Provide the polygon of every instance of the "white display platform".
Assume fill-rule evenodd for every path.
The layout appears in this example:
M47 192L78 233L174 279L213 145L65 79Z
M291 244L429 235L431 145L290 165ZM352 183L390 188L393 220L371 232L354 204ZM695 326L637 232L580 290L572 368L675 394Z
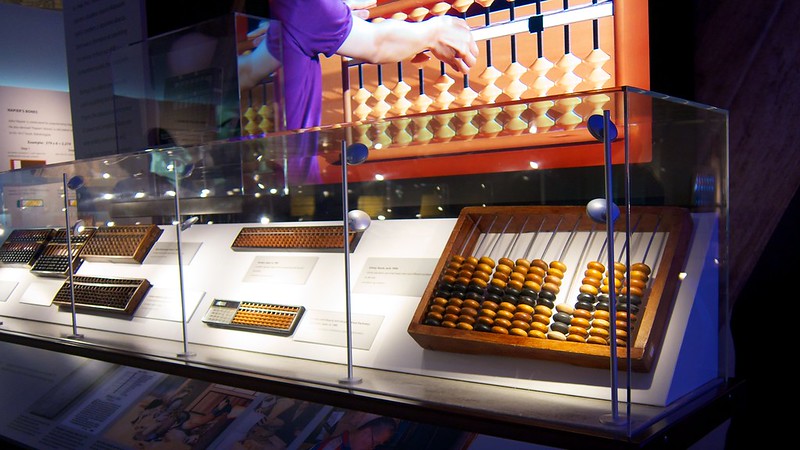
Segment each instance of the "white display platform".
M347 287L344 280L345 259L342 253L232 251L230 246L243 224L195 225L181 234L181 242L199 244L193 258L184 260L183 280L188 322L185 335L190 343L343 364L347 361L346 349L340 340L310 337L327 335L308 329L326 318L344 318ZM456 219L424 219L416 220L373 221L350 256L352 315L365 328L352 356L355 366L598 399L610 399L610 371L539 360L450 353L422 349L406 331L426 284L456 223ZM718 283L716 219L713 215L693 215L693 233L686 265L662 348L651 371L631 375L631 398L634 403L663 407L718 378ZM143 264L84 263L77 274L92 276L146 278L154 285L150 293L160 299L154 315L149 293L132 319L81 313L77 315L80 328L120 332L120 340L131 340L136 335L181 341L179 270L176 262L171 266L160 256L157 265L146 259ZM292 337L210 327L201 320L214 298L305 306L309 320L302 320ZM54 306L31 305L31 296L38 295L41 303L50 303L45 294L61 283L39 278L20 268L0 268L0 282L19 283L5 302L0 302L0 316L71 325L71 314ZM576 233L565 251L569 230L557 234L547 255L541 255L548 239L540 235L531 246L531 256L563 260L574 274L576 263L584 254L594 258L603 246L602 233ZM253 263L283 257L308 276L301 277L254 277ZM495 258L510 249L513 237L505 236L498 242L490 234L478 250ZM631 260L642 257L652 233L633 235ZM569 269L558 301L573 301L580 283L571 281ZM664 233L656 233L646 262L652 265L666 240ZM176 227L165 227L158 244L175 243ZM525 248L533 237L522 235L512 248ZM620 400L626 398L626 389L619 389ZM619 379L624 387L624 373Z

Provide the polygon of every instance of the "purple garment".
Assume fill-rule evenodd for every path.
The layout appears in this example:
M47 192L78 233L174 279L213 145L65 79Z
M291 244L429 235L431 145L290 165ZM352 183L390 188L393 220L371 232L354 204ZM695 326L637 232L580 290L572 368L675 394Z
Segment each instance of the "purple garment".
M272 18L281 22L282 56L284 79L284 102L288 129L308 128L320 125L322 110L322 79L319 55L333 56L348 36L352 27L352 17L348 6L341 0L270 0L270 13Z

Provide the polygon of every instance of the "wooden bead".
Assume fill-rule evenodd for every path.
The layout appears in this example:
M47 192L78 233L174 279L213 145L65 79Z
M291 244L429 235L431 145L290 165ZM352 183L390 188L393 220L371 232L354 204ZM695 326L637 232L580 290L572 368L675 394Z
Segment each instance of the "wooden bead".
M472 316L470 317L475 317L478 315L478 311L476 309L467 307L462 307L461 311L461 315Z
M602 276L602 273L605 272L605 266L601 263L597 261L592 261L587 264L587 268L591 270L594 270L600 273L600 276Z
M568 333L569 326L565 323L561 322L554 322L550 324L550 328L552 331L556 331L561 333L565 335Z
M491 324L477 323L473 326L474 331L486 332L490 332L491 330Z
M569 335L576 335L581 336L582 340L584 340L589 336L589 332L586 328L574 326L569 326L568 331Z
M614 271L624 273L627 269L627 268L624 263L619 262L615 262L614 265Z
M565 303L561 303L557 305L556 306L556 310L559 312L564 313L570 315L570 316L574 314L574 308Z
M627 346L627 342L625 340L621 339L617 339L616 342L618 347L625 347Z
M589 337L586 341L587 343L601 345L608 345L608 343L606 339L596 336L589 336Z
M448 301L448 305L455 306L460 308L462 306L463 302L463 300L459 298L455 297L451 297Z
M506 282L503 280L497 278L493 278L491 281L491 285L495 286L501 289L504 289L506 286Z
M507 329L500 326L494 326L491 328L491 332L498 334L503 334L507 335L509 333Z
M597 287L590 285L583 284L579 289L580 292L595 296L599 293Z
M627 321L620 320L616 320L615 323L616 328L619 329L627 329L629 324ZM633 328L635 327L631 326L631 330L633 330Z
M456 276L446 274L442 276L441 281L446 283L451 284L455 283L455 282L457 278Z
M629 291L627 288L627 286L623 286L621 292L624 296L625 295L629 293L633 296L639 297L643 297L643 293L642 289L637 287L631 286Z
M495 326L499 326L507 329L511 326L511 322L507 319L501 318L495 318L494 324Z
M448 301L448 300L442 297L437 297L433 299L432 303L436 305L444 306L447 305Z
M511 280L507 282L507 289L509 288L513 289L517 291L521 291L524 286L522 282L518 280Z
M551 261L549 265L549 269L556 269L562 273L566 272L567 268L567 267L563 262L556 260L552 261Z
M542 290L551 292L557 295L560 291L560 287L557 285L553 283L544 283L542 286Z
M593 327L589 330L590 336L600 337L604 339L608 338L610 333L608 329L602 328Z
M636 315L634 314L629 313L626 311L617 311L616 314L616 319L629 321L634 322L636 321Z
M642 281L647 282L649 278L644 272L637 271L633 271L629 273L628 277L632 280L638 280Z
M464 264L468 264L473 266L474 268L479 262L479 261L476 257L472 256L469 256L465 259Z
M481 306L479 302L473 299L465 299L462 304L462 308L471 308L475 310L480 310Z
M487 283L488 283L491 277L488 273L479 271L475 271L477 272L473 272L472 277L471 275L470 279L479 279Z
M586 318L578 317L573 317L569 323L573 326L580 327L588 330L590 326L590 322Z
M538 314L534 314L532 317L532 322L536 322L544 325L547 327L550 323L550 316L548 315Z
M628 336L628 334L626 330L622 328L620 328L616 330L616 335L617 339L627 340Z
M566 335L560 332L550 330L547 334L547 338L552 340L565 341L566 341Z
M456 323L451 321L443 321L441 324L441 326L448 328L456 328Z
M528 274L525 281L523 285L532 289L538 292L541 288L542 283L543 285L543 279L537 275L532 274Z
M596 288L600 288L602 284L600 280L596 278L586 277L584 277L581 282L582 285L590 285Z
M607 321L611 320L610 319L610 315L608 311L606 310L598 310L594 312L593 318L597 319L601 319Z
M431 305L429 309L429 311L441 314L445 313L445 307L440 305Z
M529 323L532 321L532 315L528 313L520 311L518 311L513 314L512 320L520 320Z
M512 272L512 267L507 265L499 264L495 269L495 273L501 273L507 276Z
M519 328L512 328L508 330L508 331L510 335L520 336L523 337L527 337L528 335L527 331Z
M584 273L584 277L600 280L603 278L603 272L602 272L598 270L591 269L587 269Z
M461 265L460 270L467 270L473 273L476 269L477 263L477 259L475 263L465 262L465 263Z
M564 271L562 271L559 269L555 268L551 268L548 272L548 276L549 275L555 276L562 279L564 278Z
M531 323L520 320L515 320L511 322L511 328L517 328L525 331L527 335L527 330L531 329L530 328L530 324Z
M451 262L454 262L460 264L464 262L465 261L465 257L461 255L452 255L450 259Z
M546 269L539 266L533 265L532 265L529 270L528 272L529 276L530 274L534 274L539 276L543 278L547 273Z
M456 322L457 322L459 316L455 314L449 313L445 314L444 313L443 320L447 321Z
M469 283L478 287L478 288L485 289L488 285L487 281L482 279L472 278L469 282Z
M580 335L576 334L568 334L567 336L567 340L568 342L572 342L585 343L587 339Z
M513 267L515 268L514 269L513 273L517 273L523 276L525 276L528 272L528 267L517 265Z
M460 315L460 312L461 308L453 305L449 305L448 307L447 305L445 312L449 314L453 314Z
M535 313L543 315L549 318L550 317L552 316L552 309L546 307L542 305L537 305L534 309Z
M524 258L520 258L515 261L515 266L523 267L525 268L529 268L531 265L530 261Z
M484 264L489 266L493 269L496 265L496 262L491 258L487 256L484 256L479 259L479 264Z
M587 320L587 321L592 319L592 312L584 309L576 309L573 313L574 317L577 318L581 318Z
M606 320L595 318L591 323L592 329L597 328L609 329L610 327L610 322Z
M479 263L476 267L475 271L478 271L490 274L493 272L493 266L483 263Z
M478 317L476 321L479 323L481 323L489 326L493 326L494 324L494 317L484 316L483 315Z
M547 339L547 335L543 332L539 330L531 329L533 330L529 330L528 335L529 337L543 339Z
M552 283L560 287L562 284L562 279L558 277L551 275L547 275L544 279L545 283Z
M514 313L512 311L500 309L496 312L496 318L502 318L507 320L511 320L513 317Z
M649 276L651 273L651 269L647 264L641 263L635 263L631 265L631 271L635 271L642 272Z
M428 318L430 318L436 320L440 322L443 320L443 316L441 313L435 312L428 312L426 316Z
M516 272L512 272L509 276L509 280L513 281L517 281L521 283L525 282L525 274L518 272L514 271Z
M457 324L460 323L467 323L471 325L473 325L476 321L475 317L473 316L466 315L462 315L458 317Z
M545 273L549 268L550 267L548 263L542 259L533 259L535 260L531 261L531 266L533 267L537 267L541 268Z
M500 310L504 310L512 312L516 310L516 305L512 303L508 302L501 302L499 305Z
M510 271L515 265L514 261L506 257L501 257L498 261L498 267L500 266L504 266L508 267Z
M454 284L466 286L470 284L471 278L464 277L460 277L458 278L457 278Z
M548 331L548 325L541 322L534 321L530 323L531 329L534 329L544 334Z

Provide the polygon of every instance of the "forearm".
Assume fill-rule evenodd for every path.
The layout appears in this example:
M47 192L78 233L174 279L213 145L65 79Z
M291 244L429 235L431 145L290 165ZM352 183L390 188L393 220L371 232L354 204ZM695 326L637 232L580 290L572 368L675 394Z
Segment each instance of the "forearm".
M372 63L381 64L409 59L415 55L428 49L430 44L436 36L438 26L435 21L428 21L415 23L389 19L375 24L372 28L372 45L367 44L371 41L364 38L359 44L359 50L364 53L359 58Z

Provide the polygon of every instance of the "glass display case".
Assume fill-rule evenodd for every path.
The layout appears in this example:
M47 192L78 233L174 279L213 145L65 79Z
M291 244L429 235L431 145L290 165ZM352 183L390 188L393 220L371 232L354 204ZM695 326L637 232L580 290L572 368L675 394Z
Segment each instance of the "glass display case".
M1 173L5 241L0 249L0 335L4 340L253 386L257 382L340 401L443 414L487 432L556 446L568 434L577 442L629 442L652 437L656 424L692 412L727 381L727 232L728 228L727 111L632 88L621 88L376 121L344 124L185 147L170 147ZM59 232L73 248L56 252L69 267L54 276L38 276L32 269Z

